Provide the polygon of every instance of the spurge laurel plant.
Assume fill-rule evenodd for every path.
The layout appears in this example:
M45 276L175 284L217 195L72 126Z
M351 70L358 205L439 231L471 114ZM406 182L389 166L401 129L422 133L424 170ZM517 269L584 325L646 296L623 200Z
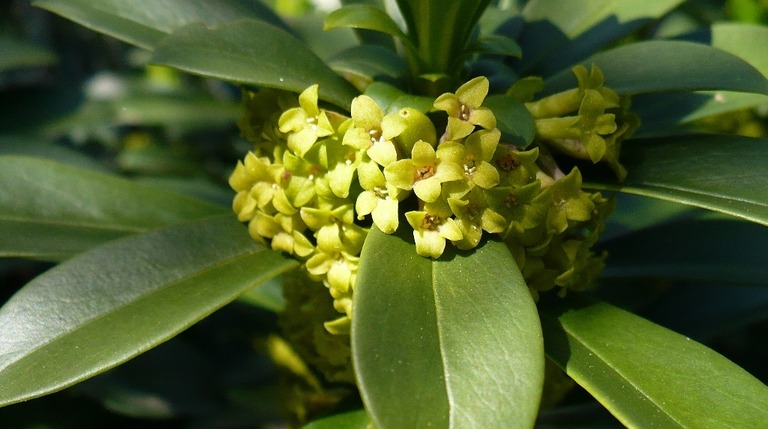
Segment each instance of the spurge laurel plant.
M768 421L768 389L761 381L708 347L600 299L625 283L707 279L683 263L646 254L636 259L628 249L651 245L655 233L681 218L710 228L737 225L759 235L768 223L768 178L759 172L768 146L764 139L706 133L701 119L759 105L768 93L765 44L745 44L752 39L768 40L767 28L724 23L707 29L709 40L695 38L639 40L637 28L675 9L682 1L662 0L640 5L617 1L564 2L531 0L517 7L509 2L414 0L351 2L324 17L325 34L302 41L302 20L283 20L259 2L178 0L149 3L133 0L78 1L37 0L36 5L151 52L151 62L241 86L243 115L237 125L250 146L228 176L233 210L169 191L55 162L17 156L0 156L0 174L6 184L0 192L5 242L0 254L60 262L17 292L0 311L0 404L12 404L60 390L115 366L168 339L253 288L280 278L284 302L279 316L280 332L268 341L273 359L293 375L285 384L295 422L314 428L526 428L545 418L579 384L624 425L632 427L759 427ZM727 254L710 274L735 282ZM19 221L51 226L11 230ZM670 255L676 249L659 247L653 253ZM99 224L113 225L114 233L99 231ZM693 207L720 213L708 217ZM765 285L765 277L744 282ZM687 237L671 234L679 245Z

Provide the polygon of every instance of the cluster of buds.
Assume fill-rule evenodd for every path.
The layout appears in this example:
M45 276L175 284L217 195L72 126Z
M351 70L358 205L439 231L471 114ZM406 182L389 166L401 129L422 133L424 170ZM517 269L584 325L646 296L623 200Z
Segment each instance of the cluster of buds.
M536 121L537 137L525 151L503 141L493 112L482 104L490 89L486 77L474 78L452 93L443 94L434 101L434 113L444 112L445 127L440 135L428 114L410 107L386 114L370 96L362 95L354 99L348 116L318 107L318 85L310 86L295 100L274 89L245 93L246 114L240 126L257 147L238 163L229 183L237 193L233 205L240 221L247 222L252 237L300 259L311 279L325 284L334 300L333 307L344 315L324 324L328 332L347 334L352 313L352 295L361 248L371 224L385 233L393 233L404 219L412 228L417 253L425 257L440 258L448 242L463 250L476 248L485 232L500 235L509 246L533 294L559 286L563 290L584 288L602 268L602 257L594 255L590 249L600 231L609 202L599 194L581 190L581 175L576 167L566 176L556 165L549 148L595 162L605 161L622 177L625 173L618 161L619 143L634 127L620 118L625 106L614 92L603 86L600 70L576 67L580 87L525 104Z

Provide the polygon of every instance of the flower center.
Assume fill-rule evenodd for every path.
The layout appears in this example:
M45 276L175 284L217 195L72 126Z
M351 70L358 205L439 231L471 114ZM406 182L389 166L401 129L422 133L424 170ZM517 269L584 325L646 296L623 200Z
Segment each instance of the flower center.
M442 222L439 216L427 214L422 221L421 228L427 230L434 231L438 230Z
M423 165L416 170L415 180L417 181L426 179L435 175L435 170L434 166L428 165Z

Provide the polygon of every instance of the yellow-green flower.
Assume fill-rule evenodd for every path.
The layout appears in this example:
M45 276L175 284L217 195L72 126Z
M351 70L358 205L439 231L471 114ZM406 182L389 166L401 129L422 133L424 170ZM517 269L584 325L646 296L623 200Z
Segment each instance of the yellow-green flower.
M414 144L412 152L412 158L399 160L391 164L384 169L384 174L387 182L402 190L412 190L423 202L434 202L441 196L441 184L449 181L462 180L464 176L463 164L464 146L456 142L444 142L438 146L437 151L429 144L423 141L419 141Z
M405 214L407 220L414 230L413 234L416 246L416 250L419 255L436 259L442 255L446 245L446 240L457 241L462 240L462 234L461 230L452 217L452 213L450 208L446 202L442 200L438 200L433 203L426 203L421 211L410 211Z
M492 129L496 127L496 119L492 112L482 104L489 91L489 82L487 78L481 76L473 79L464 84L456 90L455 94L445 93L438 97L433 104L436 109L447 112L449 117L446 131L440 141L459 140L467 136L474 131L476 125L486 129Z
M370 158L380 165L386 166L397 160L397 150L393 141L405 128L405 124L389 115L385 117L377 103L370 97L362 95L353 99L351 107L352 125L344 134L343 143L348 146L365 151Z
M484 191L479 188L474 188L461 198L448 198L447 201L453 214L455 215L455 221L462 233L462 239L454 242L459 249L471 249L476 247L481 240L483 231L494 233L502 233L508 224L504 217L495 211L487 204Z
M383 233L392 234L399 226L398 215L399 202L406 193L387 183L384 174L376 164L369 163L358 166L358 177L360 184L364 190L357 198L355 208L359 220L364 219L370 213L374 223Z
M299 156L303 156L319 138L334 135L335 130L326 112L318 107L318 85L312 85L301 93L299 97L300 107L292 108L284 112L281 116L278 123L280 132L287 134L287 140L288 148Z

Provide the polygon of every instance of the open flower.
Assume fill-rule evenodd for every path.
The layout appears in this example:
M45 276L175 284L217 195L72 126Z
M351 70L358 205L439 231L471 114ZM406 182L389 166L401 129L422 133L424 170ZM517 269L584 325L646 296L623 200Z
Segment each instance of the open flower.
M343 144L357 149L364 150L371 159L380 165L386 166L397 160L397 150L393 141L405 128L405 124L401 121L388 115L384 117L379 105L370 97L363 95L354 98L351 106L352 126L344 133Z
M452 213L447 203L442 200L435 201L437 202L424 204L423 210L407 212L405 215L407 220L414 230L413 234L416 246L417 253L422 256L436 258L441 257L446 245L446 240L457 241L462 240L462 234L461 230L452 217Z
M434 108L447 112L449 116L446 131L441 140L442 141L462 139L474 131L476 125L486 129L492 129L496 127L496 119L490 109L481 106L489 90L489 82L487 78L480 76L467 82L457 89L455 94L449 93L442 94L434 101Z
M398 211L399 201L404 193L393 185L387 184L383 173L375 163L361 164L358 170L358 176L360 183L364 190L357 198L355 208L359 220L363 220L366 215L371 214L374 224L383 232L389 234L393 233L397 228L399 223L398 218Z
M287 134L287 140L288 148L299 156L303 156L319 138L333 135L335 130L326 112L318 107L318 85L313 85L302 92L299 97L300 107L291 108L283 113L278 122L280 132Z
M423 202L433 202L438 199L441 193L441 184L445 182L464 179L463 166L464 146L455 142L444 142L438 146L437 151L429 144L420 140L414 144L412 152L412 158L399 160L391 164L384 169L384 174L387 182L402 190L412 190Z
M462 233L462 239L454 243L460 249L471 249L476 247L482 237L482 232L499 233L503 232L507 226L507 222L504 217L495 211L487 204L484 191L479 188L474 188L461 198L448 198L448 203L452 212L455 216L455 221Z

